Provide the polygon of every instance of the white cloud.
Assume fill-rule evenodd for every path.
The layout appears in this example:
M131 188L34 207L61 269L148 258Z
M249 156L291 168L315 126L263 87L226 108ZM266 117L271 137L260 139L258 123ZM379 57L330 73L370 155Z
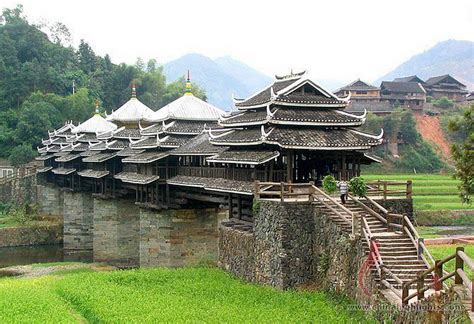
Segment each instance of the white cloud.
M313 76L349 81L359 77L370 81L389 71L408 58L432 46L437 42L451 38L474 40L473 5L471 0L435 1L410 1L406 0L392 1L361 0L357 1L306 1L298 0L258 1L254 0L224 1L207 0L195 1L97 1L24 0L25 13L35 21L44 18L50 21L62 21L72 30L76 45L83 37L99 55L110 54L114 62L133 63L139 56L145 59L155 58L160 62L165 62L190 52L197 52L213 57L231 55L270 75L287 72L291 68L307 68ZM18 1L11 0L0 0L0 7L14 7Z

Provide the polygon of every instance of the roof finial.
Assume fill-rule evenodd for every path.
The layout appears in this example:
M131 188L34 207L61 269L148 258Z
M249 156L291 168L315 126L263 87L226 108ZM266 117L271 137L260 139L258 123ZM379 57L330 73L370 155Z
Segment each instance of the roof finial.
M96 99L95 104L95 115L99 115L99 101L100 100Z
M132 98L136 98L136 87L134 82L132 85Z
M190 77L190 73L188 69L187 74L187 76L185 90L186 88L185 93L185 95L193 95L192 93Z

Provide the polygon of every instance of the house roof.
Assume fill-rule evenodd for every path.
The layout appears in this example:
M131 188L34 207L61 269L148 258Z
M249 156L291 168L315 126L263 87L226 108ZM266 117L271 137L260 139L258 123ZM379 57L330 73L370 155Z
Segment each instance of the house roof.
M123 159L122 160L123 163L151 163L167 157L169 156L169 152L151 151L147 151L149 152L144 152L129 156Z
M413 75L409 76L396 78L392 81L399 82L415 82L423 84L424 82L423 80L416 75Z
M148 184L153 182L159 179L159 176L153 175L147 175L131 172L122 172L115 175L114 178L122 181L127 183L138 184Z
M387 90L391 92L400 92L404 93L408 92L413 93L425 93L425 91L422 86L418 83L414 82L401 82L387 81L383 81L381 84L381 89L382 91Z
M169 120L178 120L211 121L217 121L220 116L224 114L224 111L198 98L191 94L186 94L158 110L151 115L148 116L144 119L150 122L159 122Z
M455 83L459 85L460 86L465 87L465 85L450 75L448 74L446 74L444 75L432 77L425 81L428 86L432 86L443 81L450 81L450 83Z
M167 183L172 185L194 187L202 188L206 190L213 191L221 192L238 193L246 195L253 195L254 186L253 182L247 181L228 180L221 178L211 178L195 177L178 175L168 180L167 179Z
M375 86L369 84L365 82L358 79L347 85L335 91L335 93L337 93L341 91L350 91L350 90L354 91L359 90L363 91L368 90L379 90L379 88Z
M89 169L84 169L86 170L78 171L77 174L83 177L92 178L102 178L108 175L110 172L106 170L102 170L100 171Z

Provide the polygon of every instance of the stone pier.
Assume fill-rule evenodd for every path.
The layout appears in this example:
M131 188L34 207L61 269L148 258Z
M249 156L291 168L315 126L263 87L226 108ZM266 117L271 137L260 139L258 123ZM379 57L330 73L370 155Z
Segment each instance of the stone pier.
M37 192L39 211L40 215L48 216L52 218L57 218L58 220L62 220L64 211L64 197L63 192L60 188L53 185L49 185L37 185Z
M66 191L63 193L64 197L64 250L70 250L81 251L93 249L93 222L94 208L93 199L90 193L84 192L76 192Z
M208 209L189 209L156 211L140 209L140 267L152 267L156 266L177 267L216 261L218 252L218 228L221 221L227 217L228 212L224 210L210 208Z
M132 200L122 199L107 199L93 198L94 211L93 248L93 258L95 262L106 262L121 267L135 267L139 266L140 218L140 213L139 209Z

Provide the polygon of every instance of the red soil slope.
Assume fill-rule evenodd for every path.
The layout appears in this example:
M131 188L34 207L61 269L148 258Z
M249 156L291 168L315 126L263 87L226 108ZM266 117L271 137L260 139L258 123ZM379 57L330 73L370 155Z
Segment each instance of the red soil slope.
M431 143L435 145L437 152L441 155L443 159L447 160L451 159L450 144L445 137L443 132L441 128L439 117L435 116L419 115L415 116L418 131L421 135L424 140Z

